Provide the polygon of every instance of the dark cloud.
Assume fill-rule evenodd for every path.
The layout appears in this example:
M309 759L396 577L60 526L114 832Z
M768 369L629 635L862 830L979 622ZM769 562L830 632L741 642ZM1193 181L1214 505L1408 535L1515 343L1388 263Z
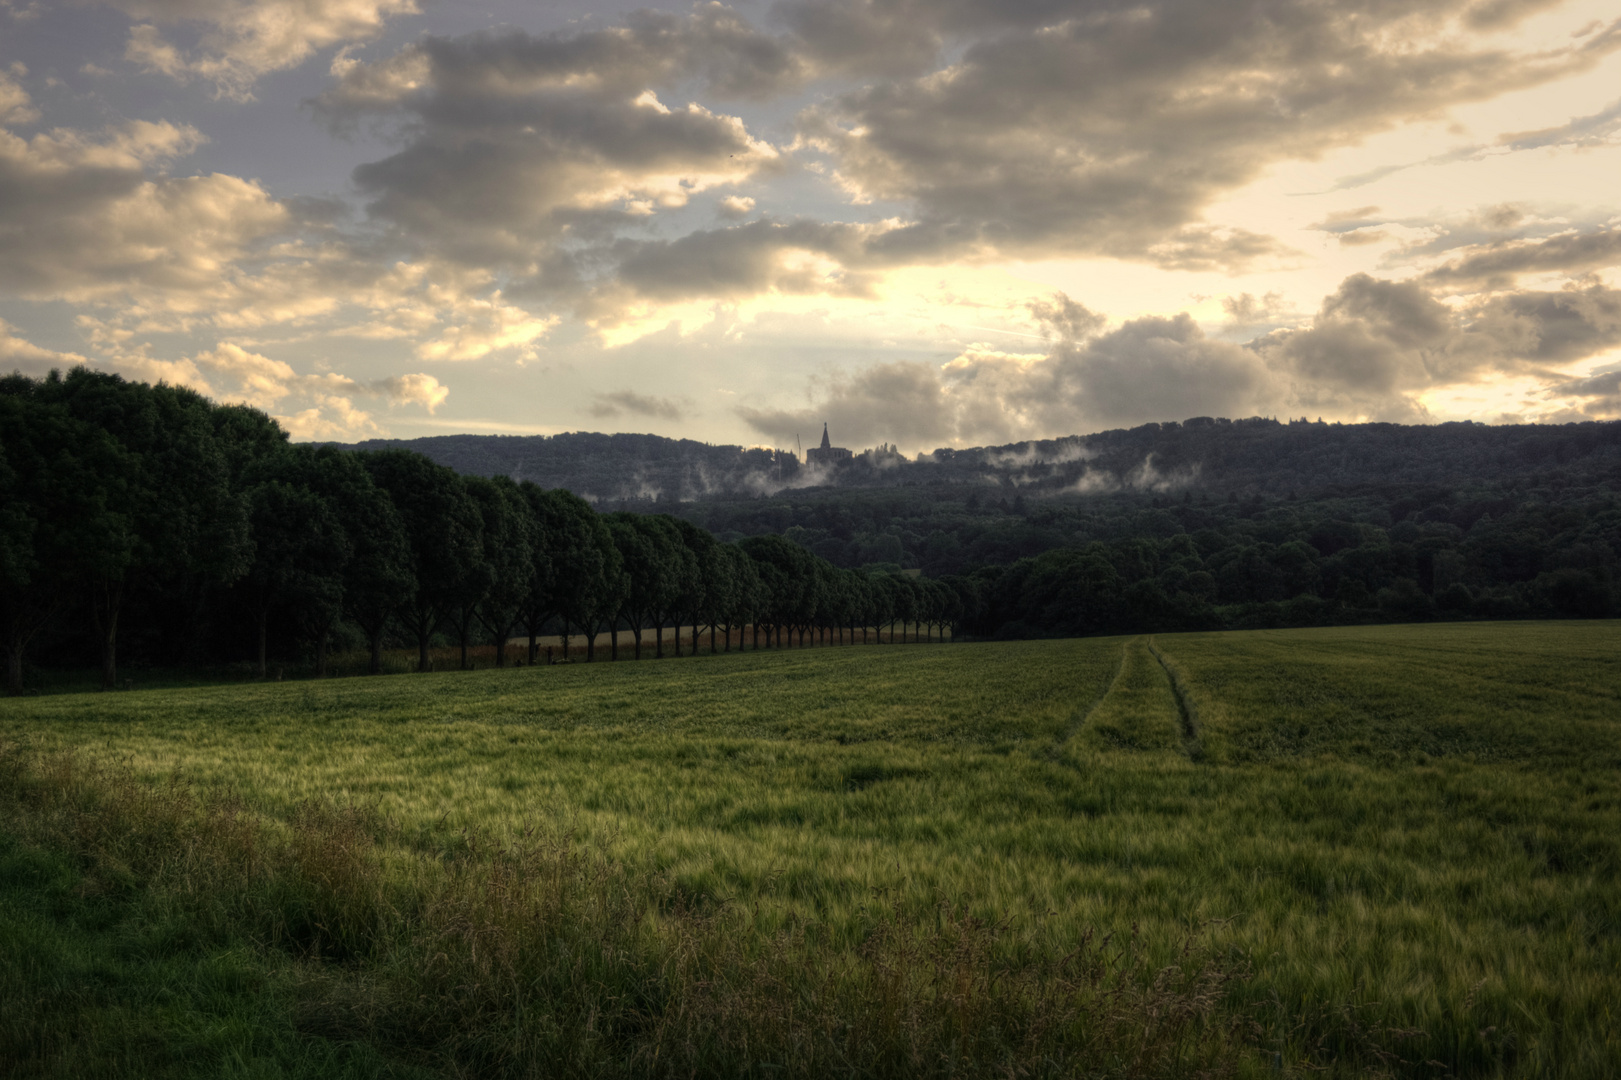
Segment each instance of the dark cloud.
M898 4L925 29L972 25L979 34L951 67L909 80L890 80L842 96L805 117L806 134L834 156L841 178L858 198L908 202L914 222L875 241L884 251L1025 256L1103 254L1192 268L1239 265L1276 252L1265 236L1224 234L1201 226L1202 210L1215 196L1251 180L1271 161L1308 157L1415 117L1585 68L1621 43L1611 31L1557 52L1518 55L1442 32L1468 5L1457 0L1413 7L1378 2L1335 4L1162 0L1158 2L1013 5L1004 17L972 5L946 5L937 17ZM1522 4L1493 18L1519 18L1550 3Z
M855 226L807 221L782 223L763 219L740 226L692 233L673 241L621 241L614 247L619 285L641 296L666 301L700 298L740 298L767 291L866 295L867 279L847 266L864 262L863 243L870 230ZM615 294L596 300L595 311ZM813 261L819 255L827 262Z
M530 276L513 295L540 288L530 264L549 262L548 278L613 296L734 298L753 290L859 292L863 273L897 265L969 258L1115 256L1186 270L1233 269L1289 254L1271 236L1201 221L1206 205L1280 159L1310 157L1405 120L1579 70L1621 43L1609 29L1556 52L1514 53L1446 31L1462 16L1493 27L1552 5L1541 0L1486 10L1455 0L1415 8L1369 0L1326 6L1305 0L1024 0L1012 4L970 0L789 0L771 9L766 30L719 3L703 4L684 15L642 11L611 27L534 35L517 32L426 39L369 65L339 58L337 83L312 104L337 129L380 119L406 142L398 153L354 172L374 216L441 254ZM784 159L734 118L673 96L691 93L762 100L855 77L868 81L800 114L800 147L825 152L852 198L901 204L881 225L759 223L671 240L649 235L649 221L693 195L783 170ZM789 256L807 251L838 264L809 271ZM557 276L557 250L569 251L570 274ZM1350 244L1379 238L1339 227Z
M1513 238L1477 245L1464 256L1431 271L1425 277L1439 287L1502 288L1510 286L1522 274L1555 272L1572 275L1621 265L1621 228L1604 227L1535 239Z
M1484 297L1457 310L1442 303L1419 282L1391 282L1360 274L1349 277L1324 304L1308 328L1274 331L1250 346L1289 384L1292 403L1328 412L1394 416L1406 412L1417 415L1409 396L1434 387L1471 382L1498 373L1535 374L1597 354L1621 343L1621 292L1600 285L1549 292L1526 291Z
M589 411L592 416L605 419L617 417L626 412L643 417L676 421L686 419L687 411L681 405L667 398L639 394L630 390L608 393L598 393Z
M1621 371L1610 371L1590 377L1558 383L1545 390L1545 396L1552 399L1569 401L1575 399L1572 419L1613 419L1621 415Z
M717 93L763 93L792 76L797 62L770 39L754 32L727 10L713 4L687 17L642 12L614 29L542 36L512 32L455 39L427 38L381 63L344 65L338 84L312 104L336 128L373 118L397 125L407 144L398 153L355 170L355 182L369 198L372 215L437 250L468 262L521 267L554 245L599 242L626 228L638 228L659 211L684 205L694 193L780 168L778 151L751 136L740 120L694 104L663 104L655 92L697 78Z

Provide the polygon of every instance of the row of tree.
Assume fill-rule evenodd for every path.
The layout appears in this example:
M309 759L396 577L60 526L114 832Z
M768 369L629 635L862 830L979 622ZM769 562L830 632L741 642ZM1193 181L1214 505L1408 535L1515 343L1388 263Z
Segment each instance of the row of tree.
M608 630L616 660L620 628L632 631L639 660L644 629L654 630L654 654L663 657L666 627L708 628L712 641L750 632L753 646L866 639L868 628L896 624L927 641L963 613L959 595L949 584L895 574L841 570L781 536L757 536L726 545L692 523L665 515L599 514L576 495L503 478L464 477L411 451L352 452L329 446L294 445L268 416L246 407L215 405L192 391L80 369L35 380L16 375L0 380L0 601L11 691L21 691L24 655L32 639L65 612L85 611L100 648L104 686L116 684L120 628L132 598L138 598L146 637L194 640L226 612L252 624L259 672L265 674L272 626L311 644L320 672L339 622L360 628L379 672L385 640L403 637L415 643L423 670L436 635L459 642L464 667L470 644L490 640L504 666L507 640L527 632L531 663L542 633L584 634L593 659L597 637Z

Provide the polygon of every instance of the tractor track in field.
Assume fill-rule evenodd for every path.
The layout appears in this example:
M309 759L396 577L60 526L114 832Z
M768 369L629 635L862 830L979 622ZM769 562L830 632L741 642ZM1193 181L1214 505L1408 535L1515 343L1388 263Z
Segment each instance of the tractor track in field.
M1138 639L1132 638L1122 643L1119 659L1115 672L1103 690L1084 710L1078 710L1057 747L1059 749L1068 744L1082 729L1087 721L1111 694L1122 677L1126 668L1127 654L1131 644Z
M1170 663L1157 647L1152 636L1145 639L1148 650L1159 664L1167 677L1178 710L1185 752L1193 760L1198 761L1203 759L1202 742L1200 738L1200 719L1197 708L1188 692L1179 670Z

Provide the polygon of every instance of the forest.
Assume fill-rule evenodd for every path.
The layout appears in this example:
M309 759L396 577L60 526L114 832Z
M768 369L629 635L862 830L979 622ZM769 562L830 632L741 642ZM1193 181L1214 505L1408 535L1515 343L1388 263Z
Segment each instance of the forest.
M924 641L1479 618L1614 616L1621 515L1611 424L1515 433L1519 450L1453 484L1403 479L1435 470L1389 468L1390 482L1338 483L1278 494L1190 483L1081 492L1012 482L814 489L680 502L643 500L603 513L575 493L501 475L466 475L402 446L367 450L293 443L268 415L243 406L219 406L189 390L83 370L0 379L0 605L11 692L25 690L30 666L100 668L103 686L118 686L120 658L153 668L250 660L262 678L273 659L307 658L320 674L332 649L368 649L375 672L385 648L413 647L426 670L431 646L493 644L497 664L536 662L539 635L583 635L590 661L605 630L633 631L629 653L665 655L667 627L762 647L863 641L878 626ZM1226 424L1247 439L1281 425ZM620 634L608 634L607 658L619 659ZM528 637L528 648L509 658L507 642ZM1024 459L1025 473L1060 467ZM1191 426L1203 439L1223 423Z

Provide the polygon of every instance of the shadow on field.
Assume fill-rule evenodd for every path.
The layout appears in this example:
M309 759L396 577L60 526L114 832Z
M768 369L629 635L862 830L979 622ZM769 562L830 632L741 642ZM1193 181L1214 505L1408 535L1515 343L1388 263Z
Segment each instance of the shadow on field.
M1223 1007L1248 965L1189 936L1171 965L1153 968L1136 938L1086 937L1077 949L1057 958L944 902L924 921L875 896L860 941L830 942L816 923L763 924L759 911L684 893L663 875L630 869L567 835L530 834L511 844L468 833L415 842L364 808L305 803L283 824L260 821L231 796L174 783L155 787L66 755L44 756L0 746L0 890L29 884L40 902L0 908L0 1032L0 1056L20 1075L215 1075L248 1044L261 1059L320 1063L308 1075L649 1076L1225 1076L1255 1057L1256 1023ZM179 1054L165 1039L245 1007L240 1024ZM167 986L135 957L137 939L170 957ZM75 971L86 954L104 950L117 960ZM234 957L234 978L219 977L220 957ZM174 957L191 958L195 971L174 971Z

